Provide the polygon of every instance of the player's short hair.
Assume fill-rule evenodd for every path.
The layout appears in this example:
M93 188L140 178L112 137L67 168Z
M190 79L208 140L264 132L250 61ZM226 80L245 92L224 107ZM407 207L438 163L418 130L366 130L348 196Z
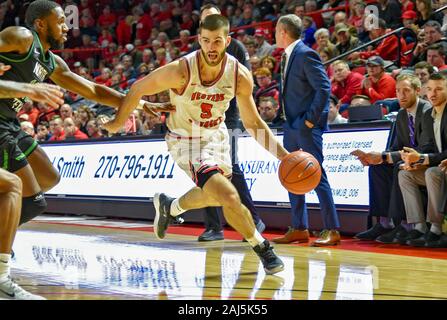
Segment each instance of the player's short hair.
M214 14L207 16L200 24L200 33L203 29L211 31L215 31L223 28L226 36L227 34L228 36L230 26L229 21L227 18L219 14Z
M420 79L416 76L413 74L401 74L403 75L399 75L396 80L396 84L398 82L408 80L412 88L416 90L420 89L422 85Z
M210 9L216 9L220 15L221 11L221 9L216 4L212 3L206 3L208 4L204 4L200 9L200 17L204 11Z
M34 25L35 20L44 18L51 14L52 10L60 6L59 4L53 1L45 0L36 0L31 3L28 7L25 16L25 22L28 27L32 28Z

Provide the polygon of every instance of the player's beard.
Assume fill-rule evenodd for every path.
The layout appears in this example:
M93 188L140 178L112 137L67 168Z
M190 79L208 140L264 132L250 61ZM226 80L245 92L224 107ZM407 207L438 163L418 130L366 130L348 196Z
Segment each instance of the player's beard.
M226 51L227 50L222 51L222 52L219 57L217 61L215 62L210 61L208 58L207 54L205 54L203 50L201 50L202 54L202 58L203 57L205 61L208 66L212 66L213 67L219 65L220 63L223 59L225 55Z
M50 49L55 50L59 50L64 48L64 43L60 41L59 41L55 38L51 29L49 29L49 32L47 37L47 41L50 45Z

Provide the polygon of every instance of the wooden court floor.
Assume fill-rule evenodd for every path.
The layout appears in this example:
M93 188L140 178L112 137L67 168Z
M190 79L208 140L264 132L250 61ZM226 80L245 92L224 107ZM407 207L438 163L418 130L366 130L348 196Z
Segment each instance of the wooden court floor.
M145 229L139 224L93 220L54 218L30 223L20 229L14 245L13 276L20 285L32 292L55 300L104 299L181 299L202 300L217 299L332 300L423 299L447 299L447 260L442 258L431 258L382 253L287 245L276 245L275 249L285 263L285 270L274 276L266 276L257 257L248 244L237 239L206 243L197 243L195 235L169 233L164 241L157 240L152 232Z

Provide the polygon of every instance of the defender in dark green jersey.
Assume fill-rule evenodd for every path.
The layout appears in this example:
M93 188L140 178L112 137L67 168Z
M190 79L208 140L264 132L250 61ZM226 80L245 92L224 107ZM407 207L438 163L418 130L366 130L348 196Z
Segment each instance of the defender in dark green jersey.
M108 87L91 82L72 72L62 58L52 53L49 49L61 49L67 38L68 28L64 11L56 2L44 0L36 0L29 5L26 14L26 23L29 28L17 27L10 27L0 32L0 61L12 67L0 80L12 80L17 82L30 84L42 82L49 78L57 85L91 100L113 107L118 108L124 99L124 95ZM48 157L32 138L20 130L16 116L26 99L20 98L0 99L0 166L14 173L23 181L23 197L20 224L25 223L46 210L46 202L42 192L48 191L58 183L60 176L58 172L52 165ZM141 101L139 106L149 112L169 111L173 108Z

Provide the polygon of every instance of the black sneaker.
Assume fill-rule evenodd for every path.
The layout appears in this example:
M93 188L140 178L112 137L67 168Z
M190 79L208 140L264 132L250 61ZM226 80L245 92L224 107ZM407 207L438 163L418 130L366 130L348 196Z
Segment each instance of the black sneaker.
M435 248L447 248L447 234L442 234L439 240L431 241L427 241L426 246L426 247Z
M213 241L224 240L224 235L223 230L217 231L213 229L207 229L209 230L205 230L198 238L199 243L200 242L209 241Z
M420 247L425 247L427 244L428 243L440 240L441 236L442 235L438 235L430 231L428 231L422 236L418 238L406 241L409 246Z
M399 225L391 231L380 236L376 239L376 243L377 242L385 244L393 244L398 243L398 238L402 238L407 236L408 232L402 225Z
M259 257L264 267L266 274L271 275L281 271L284 269L284 264L280 258L274 253L273 248L266 239L264 242L254 247L253 249Z
M410 231L409 231L406 237L399 239L399 243L403 245L408 245L408 242L411 240L417 239L425 235L421 232L415 229L414 229Z
M354 238L361 240L375 240L380 236L391 231L393 229L389 229L384 227L380 223L376 223L373 227L363 232L359 233L354 236Z
M156 193L153 198L153 202L156 212L154 223L154 233L158 239L162 239L165 237L166 231L168 227L171 222L175 221L175 218L170 215L170 206L174 198L172 198L163 193Z

